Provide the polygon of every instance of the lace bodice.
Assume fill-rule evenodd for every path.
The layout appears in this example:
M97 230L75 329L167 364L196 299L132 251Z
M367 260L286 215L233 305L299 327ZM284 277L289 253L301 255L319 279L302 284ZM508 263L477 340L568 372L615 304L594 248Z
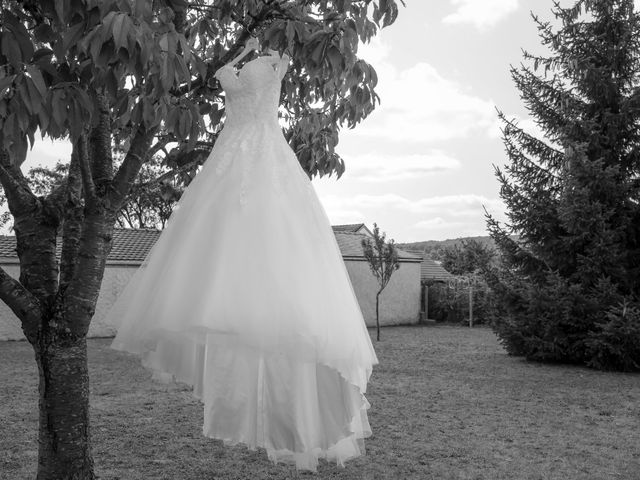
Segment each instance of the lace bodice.
M228 65L221 68L216 75L226 93L226 127L235 124L240 124L272 122L277 122L277 113L279 102L281 80L286 72L289 58L285 56L281 58L272 56L263 56L246 63L237 74L234 67Z

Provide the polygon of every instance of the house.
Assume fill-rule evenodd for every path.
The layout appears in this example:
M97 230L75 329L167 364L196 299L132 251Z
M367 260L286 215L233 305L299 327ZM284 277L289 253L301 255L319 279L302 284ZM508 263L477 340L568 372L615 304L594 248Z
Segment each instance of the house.
M398 257L400 268L394 272L387 286L380 296L380 324L385 325L418 323L420 316L420 276L421 256L398 249ZM377 280L371 272L369 265L364 256L361 240L369 236L364 233L337 231L334 227L334 233L353 286L354 291L358 300L367 325L371 326L375 325L375 312L376 294L379 288Z
M115 328L103 321L109 309L159 237L160 231L149 229L115 229L114 233L113 246L108 258L94 317L90 327L89 336L111 336L115 334ZM400 269L395 272L386 288L381 295L380 312L381 325L417 323L420 317L420 282L421 256L399 250ZM375 325L375 298L378 287L377 281L371 272L364 256L361 243L362 239L372 235L364 224L334 226L334 233L367 325L371 326ZM17 279L19 273L19 267L14 236L0 236L0 265L10 275ZM11 311L4 303L0 302L0 340L16 340L24 338L18 322Z
M446 270L437 262L429 258L425 255L423 255L423 259L421 265L421 283L428 285L431 284L441 282L447 282L454 279L454 276Z
M373 234L363 222L358 224L352 224L336 225L332 226L335 233L354 233L366 235L373 238Z

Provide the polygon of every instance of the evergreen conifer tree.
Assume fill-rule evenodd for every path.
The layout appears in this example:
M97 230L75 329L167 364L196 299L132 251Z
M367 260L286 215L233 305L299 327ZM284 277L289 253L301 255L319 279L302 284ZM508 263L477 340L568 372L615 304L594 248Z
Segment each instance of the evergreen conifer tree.
M525 52L524 56L530 65L511 69L512 77L528 110L545 134L545 141L539 140L502 115L504 143L509 162L503 169L495 168L501 187L500 193L507 206L508 223L503 225L488 215L488 228L502 255L502 265L487 275L495 295L496 308L494 328L509 353L536 360L578 363L601 369L640 370L640 18L632 0L579 0L569 9L556 4L553 13L559 21L558 28L535 17L542 43L551 51L548 57L538 57Z

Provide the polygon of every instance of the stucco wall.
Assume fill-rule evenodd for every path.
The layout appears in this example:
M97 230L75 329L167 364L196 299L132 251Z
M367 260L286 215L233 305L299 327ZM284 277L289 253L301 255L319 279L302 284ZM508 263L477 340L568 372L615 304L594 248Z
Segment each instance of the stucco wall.
M402 263L400 269L394 273L388 285L381 295L380 308L380 317L381 325L405 324L415 323L419 320L420 300L420 263ZM89 337L111 336L115 334L115 328L105 323L103 319L110 307L136 270L136 265L112 265L107 266L96 308L96 312L90 326ZM357 298L368 326L375 326L375 296L378 286L376 279L372 274L366 261L354 260L346 260L345 263ZM0 300L0 340L21 340L25 337L13 312ZM0 262L5 270L16 279L19 274L18 265Z
M388 284L380 296L380 325L408 324L417 323L419 319L420 307L420 263L414 263L402 262L400 268L394 272ZM357 298L367 325L375 326L376 317L375 312L376 293L379 287L377 280L371 272L368 263L363 260L346 260L345 263Z
M123 289L137 268L137 265L109 265L106 270L102 285L101 291L97 302L95 314L90 326L89 336L94 337L112 336L116 333L114 327L103 322L102 320L122 289ZM13 313L4 303L0 301L0 340L20 340L24 339L24 335L20 327L19 322ZM17 278L19 274L19 268L17 264L11 264L3 263L2 266L12 277Z
M19 322L11 310L6 305L4 302L0 301L0 340L13 340L24 339L24 337ZM2 268L11 276L16 279L19 275L19 268L17 264L2 264Z

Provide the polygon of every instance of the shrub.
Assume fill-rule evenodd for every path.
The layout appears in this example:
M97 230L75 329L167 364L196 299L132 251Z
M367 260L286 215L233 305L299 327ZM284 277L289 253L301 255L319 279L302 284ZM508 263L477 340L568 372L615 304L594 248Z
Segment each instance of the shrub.
M469 284L473 281L473 324L490 323L491 295L487 283L480 277L473 278L467 275L459 275L447 283L437 283L429 286L429 317L440 322L463 323L467 324L469 320Z

